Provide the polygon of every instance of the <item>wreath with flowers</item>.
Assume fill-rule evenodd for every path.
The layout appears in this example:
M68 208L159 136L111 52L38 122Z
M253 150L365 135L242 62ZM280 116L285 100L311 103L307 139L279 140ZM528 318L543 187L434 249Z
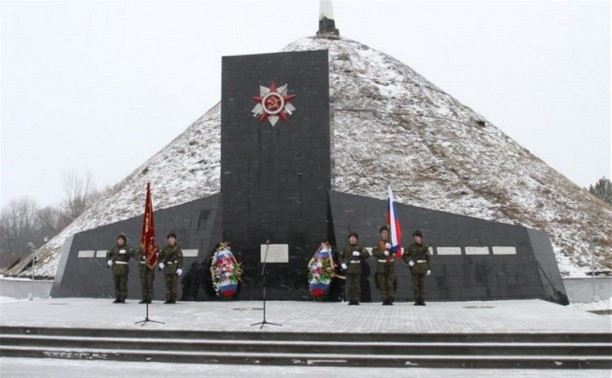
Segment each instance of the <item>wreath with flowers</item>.
M213 286L217 296L224 298L230 298L236 295L243 271L240 263L238 263L231 250L228 243L220 243L219 247L212 256L210 269L213 283Z
M309 289L312 296L316 298L322 297L328 293L332 279L335 275L335 265L331 253L331 247L326 243L322 243L321 247L316 251L313 257L309 262L308 267L308 277Z

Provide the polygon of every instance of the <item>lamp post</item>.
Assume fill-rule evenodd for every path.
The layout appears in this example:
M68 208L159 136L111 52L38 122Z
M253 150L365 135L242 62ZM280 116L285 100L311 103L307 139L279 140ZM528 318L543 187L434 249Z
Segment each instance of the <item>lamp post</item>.
M31 288L32 290L28 298L29 300L33 300L35 289L35 281L34 283L35 275L35 267L36 255L35 253L36 249L35 245L31 242L27 243L27 247L31 250L32 254L32 260L31 281L32 279Z
M593 302L597 302L599 300L599 296L596 295L595 280L595 247L598 243L599 239L595 237L594 236L589 244L589 249L591 253L591 257L592 277L592 298Z

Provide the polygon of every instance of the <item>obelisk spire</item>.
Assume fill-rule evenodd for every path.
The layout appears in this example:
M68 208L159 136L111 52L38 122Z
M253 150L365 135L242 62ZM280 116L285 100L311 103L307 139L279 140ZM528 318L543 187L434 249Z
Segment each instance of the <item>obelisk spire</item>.
M339 30L335 28L335 24L333 12L333 6L331 0L320 0L319 25L319 29L316 33L317 37L326 38L339 38Z

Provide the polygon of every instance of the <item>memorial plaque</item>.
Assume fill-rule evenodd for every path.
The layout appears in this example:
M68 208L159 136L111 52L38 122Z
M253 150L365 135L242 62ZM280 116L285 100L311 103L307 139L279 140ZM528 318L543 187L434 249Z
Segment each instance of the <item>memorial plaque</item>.
M90 258L94 257L95 251L93 250L80 250L78 253L78 257L81 258Z
M487 247L479 246L477 247L474 246L470 247L465 247L466 255L489 255L489 248Z
M286 244L269 244L271 245L262 244L260 247L260 262L263 263L265 258L267 263L289 263L289 246ZM266 249L267 251L267 259L266 256Z

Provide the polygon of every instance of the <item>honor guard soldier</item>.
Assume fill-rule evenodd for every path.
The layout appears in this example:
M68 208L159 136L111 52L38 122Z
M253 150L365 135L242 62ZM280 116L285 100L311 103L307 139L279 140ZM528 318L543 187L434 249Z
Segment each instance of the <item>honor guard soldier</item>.
M380 228L380 239L375 247L373 248L372 253L377 259L376 281L383 301L382 305L393 305L395 294L395 270L393 254L391 250L392 246L389 242L389 229L386 225Z
M115 299L114 303L125 303L125 299L127 298L127 286L129 269L128 260L129 262L131 252L127 244L127 238L125 234L122 233L117 236L117 244L110 249L106 254L107 265L111 268L113 280L114 281Z
M431 254L427 246L422 241L422 233L417 229L413 234L414 243L410 244L403 257L404 261L409 264L411 271L414 295L415 299L415 306L425 306L425 297L426 289L425 284L426 276L430 276L431 272L430 268Z
M149 303L149 305L154 297L154 270L149 267L146 260L146 255L141 247L134 250L133 256L138 263L139 272L141 288L141 300L142 301L138 302L142 304Z
M182 274L183 258L183 254L181 248L176 243L176 235L174 232L170 232L167 236L167 245L160 251L158 258L159 263L158 266L164 272L165 288L165 295L166 299L165 304L172 304L176 303L179 276Z
M362 270L361 263L361 258L368 258L369 254L365 248L357 244L358 238L358 234L354 232L351 232L348 237L349 244L344 247L339 253L339 258L342 268L346 271L345 290L346 299L349 301L349 305L359 305L361 286L360 288Z

